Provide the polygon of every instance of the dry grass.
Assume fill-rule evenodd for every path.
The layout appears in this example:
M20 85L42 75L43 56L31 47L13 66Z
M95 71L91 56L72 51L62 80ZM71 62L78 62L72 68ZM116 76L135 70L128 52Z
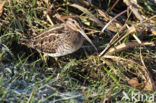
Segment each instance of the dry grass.
M126 9L129 4L120 1L118 2L103 0L92 0L91 6L87 1L83 0L33 0L32 1L26 0L8 0L5 4L2 15L0 17L0 62L0 102L22 102L33 103L37 102L46 103L52 102L75 103L83 102L92 103L100 103L105 101L114 103L118 102L119 103L129 102L129 100L123 99L125 92L131 98L133 92L139 97L139 93L143 95L147 94L148 98L156 93L154 88L155 84L156 66L156 50L154 42L156 39L155 35L150 36L152 33L148 27L152 28L156 26L155 12L156 8L150 3L143 0L139 0L137 4L140 15L146 19L142 21L135 17L135 13L132 12L133 10L128 9L126 14L121 15L116 19L112 19L118 14ZM96 53L92 47L86 41L82 48L73 54L58 58L58 63L52 58L48 58L47 62L44 61L42 54L28 47L19 45L17 42L22 37L30 36L34 33L38 34L43 31L62 22L66 18L73 16L78 16L81 20L85 31L92 40L100 52ZM106 54L108 54L113 48L113 54L109 55L105 55L98 56L107 46ZM106 24L112 20L103 33L101 31ZM129 47L123 47L121 46L127 43L131 43ZM148 101L143 98L142 102ZM147 45L142 45L145 43L150 43ZM132 27L135 29L127 29ZM121 50L117 49L121 47Z

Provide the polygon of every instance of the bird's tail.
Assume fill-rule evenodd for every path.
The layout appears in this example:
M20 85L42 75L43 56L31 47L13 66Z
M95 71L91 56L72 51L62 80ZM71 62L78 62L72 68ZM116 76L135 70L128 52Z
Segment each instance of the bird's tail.
M32 44L30 39L23 38L19 40L18 43L18 44L25 45L31 47Z

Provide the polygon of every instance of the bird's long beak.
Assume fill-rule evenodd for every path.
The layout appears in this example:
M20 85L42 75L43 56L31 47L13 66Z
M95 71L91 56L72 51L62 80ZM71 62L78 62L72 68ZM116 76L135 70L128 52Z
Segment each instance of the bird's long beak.
M96 51L98 51L96 47L93 43L85 33L83 30L83 29L80 28L80 31L79 31L86 40L93 46Z

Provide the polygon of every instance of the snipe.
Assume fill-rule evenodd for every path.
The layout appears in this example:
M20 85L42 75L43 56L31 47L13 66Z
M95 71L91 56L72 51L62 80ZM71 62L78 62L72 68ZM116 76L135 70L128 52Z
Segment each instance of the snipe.
M92 46L97 50L97 49L90 39L88 37L84 32L77 21L76 22L75 18L68 18L67 21L54 28L48 30L40 34L41 35L34 36L30 38L24 38L19 41L19 44L22 44L35 49L49 56L54 57L58 57L73 53L74 52L76 51L82 46L84 39L83 37L85 37Z

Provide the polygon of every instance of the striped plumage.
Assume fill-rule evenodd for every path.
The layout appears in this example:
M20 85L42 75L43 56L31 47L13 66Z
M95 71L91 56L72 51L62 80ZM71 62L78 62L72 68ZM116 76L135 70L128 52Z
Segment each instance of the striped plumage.
M83 31L80 26L78 22L74 19L73 18L69 18L66 22L54 28L48 30L44 32L39 35L29 38L31 39L25 38L24 40L24 38L19 41L19 44L22 44L35 49L48 55L52 57L58 57L66 55L74 52L78 50L82 45L84 40L83 37L84 36L91 44L96 50L96 48L89 38L87 36Z

